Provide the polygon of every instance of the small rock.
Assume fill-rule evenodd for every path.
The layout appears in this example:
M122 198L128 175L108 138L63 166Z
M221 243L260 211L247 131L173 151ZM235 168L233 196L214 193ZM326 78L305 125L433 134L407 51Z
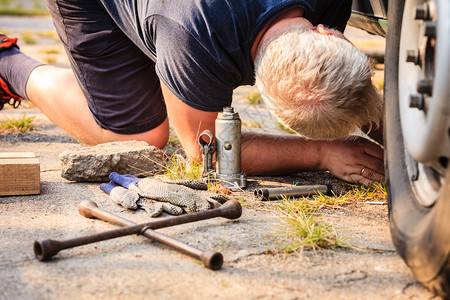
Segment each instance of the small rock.
M61 176L67 180L76 181L109 181L108 175L112 172L116 172L120 174L128 174L136 176L147 174L151 174L161 170L164 165L164 154L161 150L142 141L121 141L101 144L89 147L84 147L74 150L67 150L60 154L59 157L61 164Z

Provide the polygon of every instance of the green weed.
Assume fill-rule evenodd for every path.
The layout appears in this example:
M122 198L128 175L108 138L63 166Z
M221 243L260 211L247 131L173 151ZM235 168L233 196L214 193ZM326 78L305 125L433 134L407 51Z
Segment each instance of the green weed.
M262 98L260 93L256 92L254 92L247 95L246 98L250 103L250 104L254 105L258 104L262 102Z
M53 39L58 38L57 33L54 31L41 31L37 33L38 37L41 38L49 38Z
M287 127L282 124L283 123L278 122L277 124L280 129L287 132L291 134L296 134L295 131L294 131Z
M242 127L247 128L261 128L262 126L262 122L257 122L249 120L245 121L242 122Z
M59 54L60 52L60 50L56 48L52 47L53 48L44 48L42 51L42 53L51 55L52 54Z
M378 201L382 202L386 201L387 194L385 184L378 182L373 182L367 186L356 184L348 184L350 191L341 196L346 198L350 202Z
M226 245L225 239L226 235L223 235L220 243L218 247L217 246L215 250L218 252L220 252L227 248L227 243Z
M28 15L32 16L37 15L48 15L48 10L47 10L43 1L37 0L32 1L26 0L0 0L0 15L15 15L13 16L21 15L19 16Z
M175 180L186 179L200 179L202 176L202 164L198 162L189 162L181 155L176 153L166 159L166 164L164 174L167 178Z
M323 249L350 248L357 248L350 244L335 230L331 224L327 224L321 215L322 209L336 209L346 205L368 201L385 201L386 197L386 189L384 184L375 182L367 186L357 185L348 185L349 189L347 192L340 195L335 194L330 196L319 193L309 198L303 197L297 200L285 198L279 201L274 201L265 203L266 208L280 218L284 222L276 226L276 245L285 253L297 252L306 249L318 250Z
M22 40L27 44L36 44L37 42L36 38L34 37L34 33L32 31L28 30L23 32L22 31L21 36Z
M0 132L13 133L24 133L33 130L35 127L33 123L35 117L27 117L26 114L22 114L22 116L18 119L14 119L12 118L1 121L0 122Z
M53 64L57 62L57 58L51 55L49 55L44 58L43 59L44 62L48 64Z
M0 8L0 15L21 16L38 16L47 15L49 14L47 10L45 9L38 8L28 9L24 9L23 7L19 6L18 7L14 7L10 8L6 7L7 8Z
M326 223L317 211L325 205L322 201L312 201L305 198L295 201L286 198L276 203L273 203L273 212L283 220L283 223L277 226L277 230L276 237L278 237L276 244L286 253L301 251L308 249L316 250L321 249L331 249L351 247L350 244L346 243L344 238L340 237L332 225Z

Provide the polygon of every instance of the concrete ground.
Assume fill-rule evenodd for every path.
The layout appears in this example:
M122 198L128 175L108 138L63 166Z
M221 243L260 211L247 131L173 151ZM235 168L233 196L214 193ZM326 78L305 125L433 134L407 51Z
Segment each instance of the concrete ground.
M130 212L116 205L99 188L99 183L70 182L61 178L58 155L65 150L84 146L66 135L37 110L31 106L15 110L7 109L0 112L0 120L25 113L29 116L36 116L37 130L23 135L0 134L0 152L34 152L40 161L41 191L39 195L0 197L0 295L0 299L234 299L428 299L434 296L420 285L395 251L390 236L386 205L368 205L363 202L322 212L325 221L333 225L339 233L358 249L348 250L307 251L286 255L279 251L273 233L281 220L269 211L259 208L252 193L255 188L299 181L304 184L320 181L338 186L340 182L327 173L305 173L281 178L271 177L250 178L246 191L231 196L245 199L242 217L235 221L219 218L157 230L200 249L220 251L225 259L222 269L217 271L206 269L193 259L159 243L149 241L142 237L129 236L61 251L49 262L41 262L34 258L33 241L47 239L64 240L112 229L116 226L94 219L87 219L79 215L77 208L82 200L93 200L102 208L138 223L149 222L149 217L142 211ZM255 124L253 130L278 131L277 127L262 106L252 106L243 100L252 87L243 87L236 92L234 104L247 124ZM12 32L22 30L15 25L27 23L38 32L42 22L49 25L48 20L20 19L0 18L0 29ZM59 48L58 44L49 40L47 44L23 45L23 50L40 59L50 55L46 47ZM63 53L55 54L57 64L65 65Z

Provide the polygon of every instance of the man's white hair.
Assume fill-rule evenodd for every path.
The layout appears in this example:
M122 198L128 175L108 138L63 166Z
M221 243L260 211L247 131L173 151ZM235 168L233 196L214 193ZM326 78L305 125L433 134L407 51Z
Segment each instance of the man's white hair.
M283 124L301 135L314 139L332 139L346 136L362 126L369 124L378 126L381 117L382 105L381 97L371 81L371 70L368 58L354 46L343 38L332 35L320 34L303 26L294 25L275 35L259 47L255 60L256 83L268 108Z

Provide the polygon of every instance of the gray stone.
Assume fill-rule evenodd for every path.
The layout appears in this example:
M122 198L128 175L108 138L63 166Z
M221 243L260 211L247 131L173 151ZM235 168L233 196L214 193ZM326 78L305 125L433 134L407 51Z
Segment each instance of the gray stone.
M59 157L61 164L61 176L67 180L76 181L89 181L93 182L102 181L109 181L108 175L112 172L116 172L120 174L130 174L136 176L147 174L153 174L163 169L164 163L164 154L161 150L142 141L121 141L101 144L94 146L83 147L75 150L67 150L60 154Z

